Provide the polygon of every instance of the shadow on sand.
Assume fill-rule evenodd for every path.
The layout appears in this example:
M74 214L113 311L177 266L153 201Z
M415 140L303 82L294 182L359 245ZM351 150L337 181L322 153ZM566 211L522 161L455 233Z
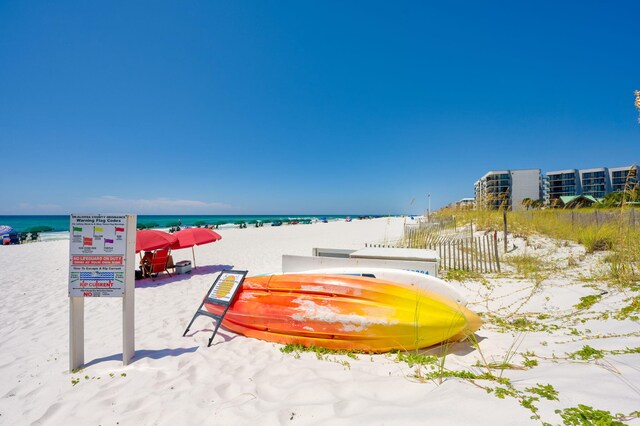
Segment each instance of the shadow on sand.
M194 353L198 348L196 345L195 347L185 348L166 349L156 350L136 350L132 363L144 358L159 359L167 357L176 357L188 353ZM123 357L121 352L120 354L115 354L105 357L97 358L83 365L83 369L102 362L113 361L122 361Z
M238 335L224 328L222 325L217 331L216 336L220 336L222 339L222 341L215 342L217 341L212 342L212 346L216 346L218 344L228 342L238 337ZM211 338L211 333L213 333L213 328L201 328L203 329L192 330L184 336L187 337L191 337L197 334L202 333L207 333L207 338ZM208 321L211 321L210 317Z
M166 273L161 273L155 279L147 278L136 281L135 288L151 288L158 287L176 282L189 280L191 276L213 274L224 270L233 269L233 265L226 265L220 264L218 265L207 265L194 268L189 274L171 274L171 277ZM213 283L212 279L211 283Z
M465 340L456 342L442 343L417 351L422 354L440 357L452 354L463 356L476 351L473 343L467 339ZM487 338L475 334L475 338L478 343Z

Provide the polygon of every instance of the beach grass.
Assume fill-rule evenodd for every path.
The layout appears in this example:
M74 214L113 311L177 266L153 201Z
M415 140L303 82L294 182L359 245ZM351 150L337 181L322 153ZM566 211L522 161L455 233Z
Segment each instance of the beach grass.
M539 234L563 241L570 241L583 245L587 254L602 251L610 251L605 258L605 274L601 277L612 283L623 286L640 281L640 228L634 219L640 212L628 207L601 209L590 208L571 210L553 209L507 212L508 233L525 237ZM492 210L464 210L444 209L436 213L436 217L447 217L455 216L457 224L474 223L477 230L503 230L503 212ZM528 255L520 255L519 257L511 256L508 261L522 274L529 275L540 271L540 260Z

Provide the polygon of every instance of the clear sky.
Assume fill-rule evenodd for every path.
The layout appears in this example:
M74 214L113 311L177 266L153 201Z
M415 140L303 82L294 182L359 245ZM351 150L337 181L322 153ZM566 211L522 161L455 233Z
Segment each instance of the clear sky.
M432 209L473 194L473 182L489 170L539 168L545 171L570 168L611 167L640 163L640 127L633 92L640 89L640 0L624 1L379 2L371 1L76 1L55 1L0 1L0 141L2 161L0 214L134 213L145 214L348 214L423 213L430 192Z

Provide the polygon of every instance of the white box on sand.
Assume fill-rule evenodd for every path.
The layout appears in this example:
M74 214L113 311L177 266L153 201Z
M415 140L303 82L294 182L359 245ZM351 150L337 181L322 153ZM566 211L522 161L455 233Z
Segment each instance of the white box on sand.
M187 260L182 260L184 261L177 262L175 265L176 274L185 274L190 273L192 269L191 265L191 261Z

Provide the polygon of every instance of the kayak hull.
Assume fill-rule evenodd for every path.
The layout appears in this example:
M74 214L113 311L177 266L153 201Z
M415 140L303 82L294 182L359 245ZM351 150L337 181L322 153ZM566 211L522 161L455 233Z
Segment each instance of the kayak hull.
M328 349L373 352L386 352L392 350L412 350L430 346L453 338L458 339L473 333L480 327L481 321L476 314L441 295L408 285L373 278L338 275L287 274L246 278L234 301L227 312L222 325L232 331L246 336L279 343L323 347ZM221 314L221 308L216 305L205 303L205 308L215 314Z
M366 276L422 288L431 292L439 294L452 300L462 306L466 306L468 302L452 285L439 278L422 273L414 271L389 268L384 268L356 266L350 267L337 267L323 268L297 272L295 274L330 274L343 275Z

